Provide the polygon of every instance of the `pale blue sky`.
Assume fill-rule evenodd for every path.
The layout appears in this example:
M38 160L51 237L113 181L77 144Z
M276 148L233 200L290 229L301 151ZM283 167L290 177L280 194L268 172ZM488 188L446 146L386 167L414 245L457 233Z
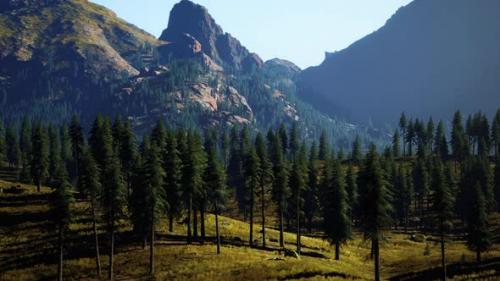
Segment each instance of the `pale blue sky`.
M216 21L225 31L230 33L241 41L249 50L258 54L265 60L277 57L289 60L303 68L320 64L323 60L325 51L331 52L343 49L355 41L379 28L402 6L408 4L412 0L193 0L199 4L205 6ZM167 26L170 9L179 0L91 0L114 10L118 16L158 37Z

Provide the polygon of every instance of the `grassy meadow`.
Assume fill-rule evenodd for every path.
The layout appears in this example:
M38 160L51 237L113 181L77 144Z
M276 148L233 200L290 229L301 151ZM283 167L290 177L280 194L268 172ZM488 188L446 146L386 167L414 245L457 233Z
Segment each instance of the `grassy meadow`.
M287 256L278 249L278 231L268 228L266 249L262 248L260 221L256 221L254 239L259 241L256 248L248 247L249 224L226 216L220 219L221 232L223 245L221 254L217 256L214 241L215 229L214 216L207 214L206 223L207 240L203 243L197 242L187 246L185 239L186 228L182 220L176 221L173 232L169 232L166 218L161 220L157 233L156 262L156 280L346 280L371 280L373 273L373 263L370 257L370 243L363 240L359 233L355 233L353 239L343 246L340 261L334 261L334 248L317 233L302 238L302 253L301 257ZM50 188L42 188L42 193L36 193L35 186L0 181L3 192L0 196L0 280L53 280L57 274L56 248L57 242L54 229L49 220L50 211L47 201L50 192ZM381 247L382 277L386 279L410 272L418 272L440 265L440 250L438 240L431 236L393 230L385 232L385 239ZM89 203L78 200L71 206L76 216L70 227L71 231L65 254L64 275L67 280L96 280L95 264ZM117 240L117 254L115 258L115 268L116 280L148 280L149 248L130 240L130 226L123 221ZM448 263L473 262L476 255L467 249L463 241L452 239L447 244ZM107 240L102 226L100 226L101 259L104 278L107 270ZM500 257L500 245L496 243L491 251L483 255L485 260ZM491 219L497 242L500 229L500 215L494 214ZM287 249L295 249L295 234L287 232L285 236ZM471 278L458 276L452 280L465 280ZM273 228L272 221L268 227Z

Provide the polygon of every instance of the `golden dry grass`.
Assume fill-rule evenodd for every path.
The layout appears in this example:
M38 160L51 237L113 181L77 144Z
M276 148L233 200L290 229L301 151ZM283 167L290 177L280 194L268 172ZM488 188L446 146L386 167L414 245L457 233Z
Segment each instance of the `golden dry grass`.
M210 238L215 234L214 216L207 215L206 222L207 242L203 244L195 243L189 246L181 239L186 230L184 224L176 222L173 233L167 232L167 220L163 218L158 228L159 239L156 249L156 280L305 280L338 280L343 278L337 274L342 274L362 280L372 279L373 264L369 257L370 245L355 234L354 239L342 248L341 261L333 260L333 249L328 242L320 238L302 237L304 255L299 258L286 257L277 250L278 231L268 229L268 249L252 248L247 247L249 224L223 216L220 220L221 232L224 241L230 241L234 244L223 244L221 255L216 255L216 249ZM0 215L8 219L0 228L0 267L0 280L52 280L56 274L57 266L52 258L55 242L49 222L42 214L49 211L45 198L51 190L43 187L42 194L37 194L35 187L28 185L20 185L24 192L20 194L0 194ZM422 270L439 265L440 259L439 244L431 241L425 242L415 242L410 239L410 235L397 232L388 232L381 248L382 268L382 276L386 278L408 272ZM148 273L149 251L138 244L126 244L120 243L118 247L115 266L117 280L149 280ZM77 216L70 228L76 236L72 249L92 248L92 244L84 243L91 234L88 206L87 202L76 202L73 207ZM90 253L85 256L70 256L65 262L65 280L95 280L95 262ZM474 256L461 241L450 241L447 246L448 262L472 261ZM285 233L287 248L294 249L295 233ZM484 255L485 258L500 256L500 247L496 244L493 249ZM255 225L254 239L261 241L260 225ZM104 253L101 257L104 275L106 275L107 257ZM106 251L106 242L104 234L101 238L101 251ZM10 187L12 183L0 181L0 187ZM130 229L125 220L120 230L125 231ZM24 218L17 223L11 219ZM500 216L496 215L492 220L498 221Z

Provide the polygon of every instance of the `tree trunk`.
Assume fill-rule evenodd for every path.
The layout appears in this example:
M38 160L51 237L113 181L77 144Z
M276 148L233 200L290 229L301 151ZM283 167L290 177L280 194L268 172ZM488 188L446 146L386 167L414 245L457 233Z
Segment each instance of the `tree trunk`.
M261 187L261 208L262 226L262 244L263 248L266 248L266 237L265 220L265 200L264 193L265 195L264 186L263 184Z
M218 208L217 201L215 201L215 216L216 236L217 250L217 254L220 254L221 243L220 238L219 228L218 217Z
M374 256L375 262L374 260L375 266L375 281L380 281L380 265L379 246L379 242L378 237L372 239L374 251Z
M108 279L111 281L113 280L113 272L114 254L114 222L111 222L110 237L110 243L109 262L109 266Z
M374 258L374 253L375 249L374 246L374 242L372 238L371 242L370 257L371 260L375 259Z
M335 260L340 260L340 242L337 241L335 244Z
M300 255L301 251L301 243L300 218L300 213L299 194L297 194L296 203L296 244L297 253Z
M99 242L97 228L97 222L96 224L97 219L95 203L95 197L93 194L93 198L91 200L92 215L93 225L93 231L95 243L96 259L96 264L97 276L100 277L101 275L101 265L100 261Z
M280 200L280 204L279 208L280 216L279 220L280 228L280 235L279 239L280 247L283 248L284 248L285 245L284 240L284 236L283 231L284 233L283 224L283 204L282 200Z
M132 181L131 179L132 177L130 172L127 172L127 178L126 182L127 186L127 202L130 202L131 198L131 181Z
M206 235L205 230L205 207L203 203L200 209L200 217L201 223L200 221L201 233L201 243L203 244L205 240Z
M446 266L445 249L445 245L444 234L445 233L441 232L441 254L442 272L442 280L445 281L446 281L447 277Z
M169 232L173 232L174 228L173 227L173 221L174 219L172 214L170 212L169 217Z
M59 224L59 235L58 240L59 252L58 271L58 281L62 281L63 279L63 228L62 224Z
M307 221L307 230L310 235L312 232L312 216L308 216ZM352 215L351 218L352 220Z
M191 223L191 219L192 205L192 199L191 196L188 200L188 206L187 223L187 243L190 244L192 243Z
M249 243L250 247L253 247L253 228L254 210L254 194L253 186L250 191L250 207L249 205L250 211L250 228L249 239Z
M37 182L37 192L40 193L41 191L41 183L39 182Z
M408 208L405 208L404 223L404 230L406 234L408 231L408 226L409 216L409 212Z
M476 250L476 259L477 263L481 263L481 252L480 250Z
M195 208L193 208L193 240L197 242L198 240L198 210L195 206Z
M150 239L150 268L149 270L151 275L154 275L155 271L154 262L154 254L155 248L154 244L155 238L155 232L154 234L155 228L155 224L154 207L151 207L151 220Z

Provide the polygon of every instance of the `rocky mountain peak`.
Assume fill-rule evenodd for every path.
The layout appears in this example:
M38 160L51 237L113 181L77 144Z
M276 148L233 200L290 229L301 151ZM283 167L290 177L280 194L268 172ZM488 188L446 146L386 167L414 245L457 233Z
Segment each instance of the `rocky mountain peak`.
M174 6L170 13L168 27L163 32L159 39L170 43L167 48L162 48L162 52L165 57L181 54L186 58L188 53L192 56L199 56L198 52L187 52L185 50L193 48L186 46L186 35L199 42L201 46L201 51L212 59L216 63L224 67L244 72L248 72L252 71L256 68L260 68L263 64L262 60L255 54L250 53L239 41L228 33L225 33L219 25L215 21L206 8L187 0L182 0Z
M215 45L217 37L223 34L221 27L217 25L214 19L210 15L205 7L194 3L188 0L183 0L174 6L170 13L168 28L164 30L160 38L161 40L176 43L185 39L185 34L188 34L201 43L203 52L214 58L217 54Z

